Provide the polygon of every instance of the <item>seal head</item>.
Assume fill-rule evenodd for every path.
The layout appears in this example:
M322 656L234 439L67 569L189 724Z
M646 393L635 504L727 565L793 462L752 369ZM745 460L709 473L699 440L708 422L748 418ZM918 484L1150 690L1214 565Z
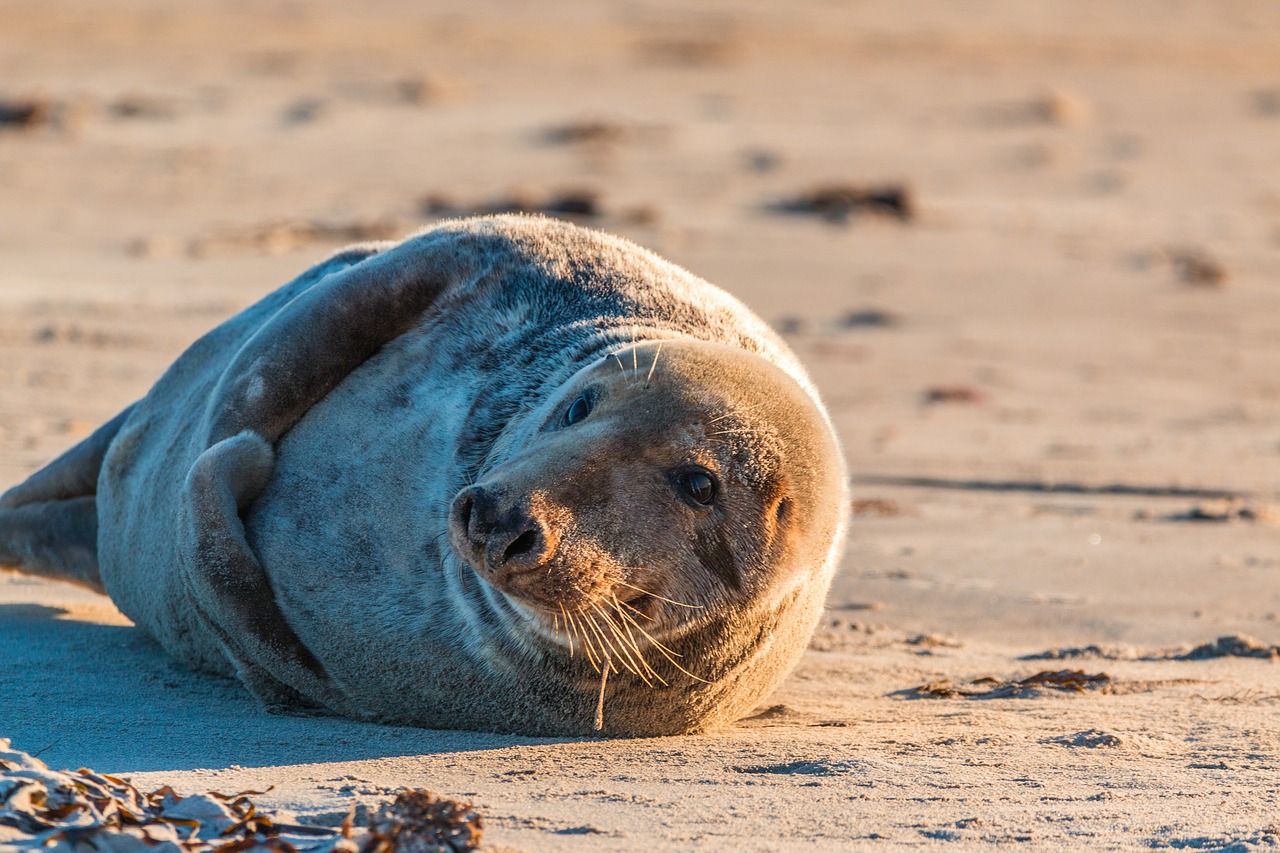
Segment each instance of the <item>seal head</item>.
M830 573L829 547L843 523L843 463L825 415L792 377L752 353L723 344L692 340L667 340L622 347L580 370L514 427L500 449L501 461L453 498L449 516L449 540L459 562L495 592L510 631L524 634L531 645L553 644L599 668L608 660L617 675L605 714L615 724L657 686L695 694L715 692L716 685L748 679L758 687L716 715L730 717L759 699L792 667L811 631Z

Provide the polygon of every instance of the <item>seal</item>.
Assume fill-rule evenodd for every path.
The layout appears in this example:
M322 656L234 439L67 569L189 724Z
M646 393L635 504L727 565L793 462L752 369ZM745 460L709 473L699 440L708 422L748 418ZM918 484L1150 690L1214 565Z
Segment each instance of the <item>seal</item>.
M272 710L333 713L398 724L553 735L660 735L710 730L738 719L772 690L796 663L814 629L841 549L848 502L843 458L830 421L799 361L764 323L728 294L626 240L547 218L507 216L448 221L397 244L370 244L343 251L214 329L188 348L145 397L0 499L0 564L102 590L141 628L187 666L236 676Z

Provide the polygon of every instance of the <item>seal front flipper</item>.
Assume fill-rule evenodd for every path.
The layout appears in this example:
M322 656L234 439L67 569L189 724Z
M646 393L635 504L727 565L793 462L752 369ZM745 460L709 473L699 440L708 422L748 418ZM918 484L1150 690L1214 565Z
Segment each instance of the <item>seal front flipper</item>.
M417 325L448 285L475 273L484 252L465 239L428 233L330 275L288 303L245 342L220 377L205 412L206 448L189 471L184 492L184 582L202 622L218 637L245 684L269 706L297 706L302 697L347 715L360 716L286 621L279 608L268 573L248 542L242 518L271 477L275 459L273 444L350 373L385 344Z
M340 704L326 673L279 613L269 582L246 538L240 515L264 487L274 465L274 450L260 435L248 430L209 447L199 458L187 476L183 521L190 547L183 557L187 589L203 623L217 635L245 685L270 707L307 705L304 696L311 696L332 708Z
M116 435L134 407L129 406L89 436L23 482L0 495L0 566L9 566L25 573L77 583L100 593L105 592L99 573L97 555L97 481L104 457Z

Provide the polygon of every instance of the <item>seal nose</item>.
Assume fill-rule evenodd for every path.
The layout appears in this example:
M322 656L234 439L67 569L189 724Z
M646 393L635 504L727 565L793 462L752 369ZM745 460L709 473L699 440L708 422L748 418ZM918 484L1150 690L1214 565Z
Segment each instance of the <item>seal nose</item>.
M496 572L504 568L517 570L542 564L545 549L545 537L541 522L517 506L503 509L496 497L477 485L464 490L457 495L451 509L454 522L459 530L464 533L470 556L490 572Z

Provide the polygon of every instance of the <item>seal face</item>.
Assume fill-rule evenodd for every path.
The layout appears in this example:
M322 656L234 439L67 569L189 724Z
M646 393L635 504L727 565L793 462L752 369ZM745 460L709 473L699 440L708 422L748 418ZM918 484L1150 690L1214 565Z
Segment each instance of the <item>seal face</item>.
M553 734L666 734L710 729L742 716L777 684L798 659L813 632L839 552L845 523L845 472L837 440L809 379L782 342L745 308L719 290L624 240L548 220L502 216L448 223L399 244L353 250L305 275L201 339L103 439L97 503L101 583L131 618L189 664L233 673L270 705L320 707L351 716L418 725Z
M744 606L805 577L804 568L824 558L804 548L821 525L831 526L829 496L839 492L839 466L823 466L831 450L821 445L821 415L782 372L739 350L706 342L664 341L633 345L606 355L574 376L529 415L503 459L453 498L449 519L450 542L459 561L503 596L527 623L524 629L630 672L646 684L664 683L672 673L705 680L670 652L680 633L704 619L700 611Z

